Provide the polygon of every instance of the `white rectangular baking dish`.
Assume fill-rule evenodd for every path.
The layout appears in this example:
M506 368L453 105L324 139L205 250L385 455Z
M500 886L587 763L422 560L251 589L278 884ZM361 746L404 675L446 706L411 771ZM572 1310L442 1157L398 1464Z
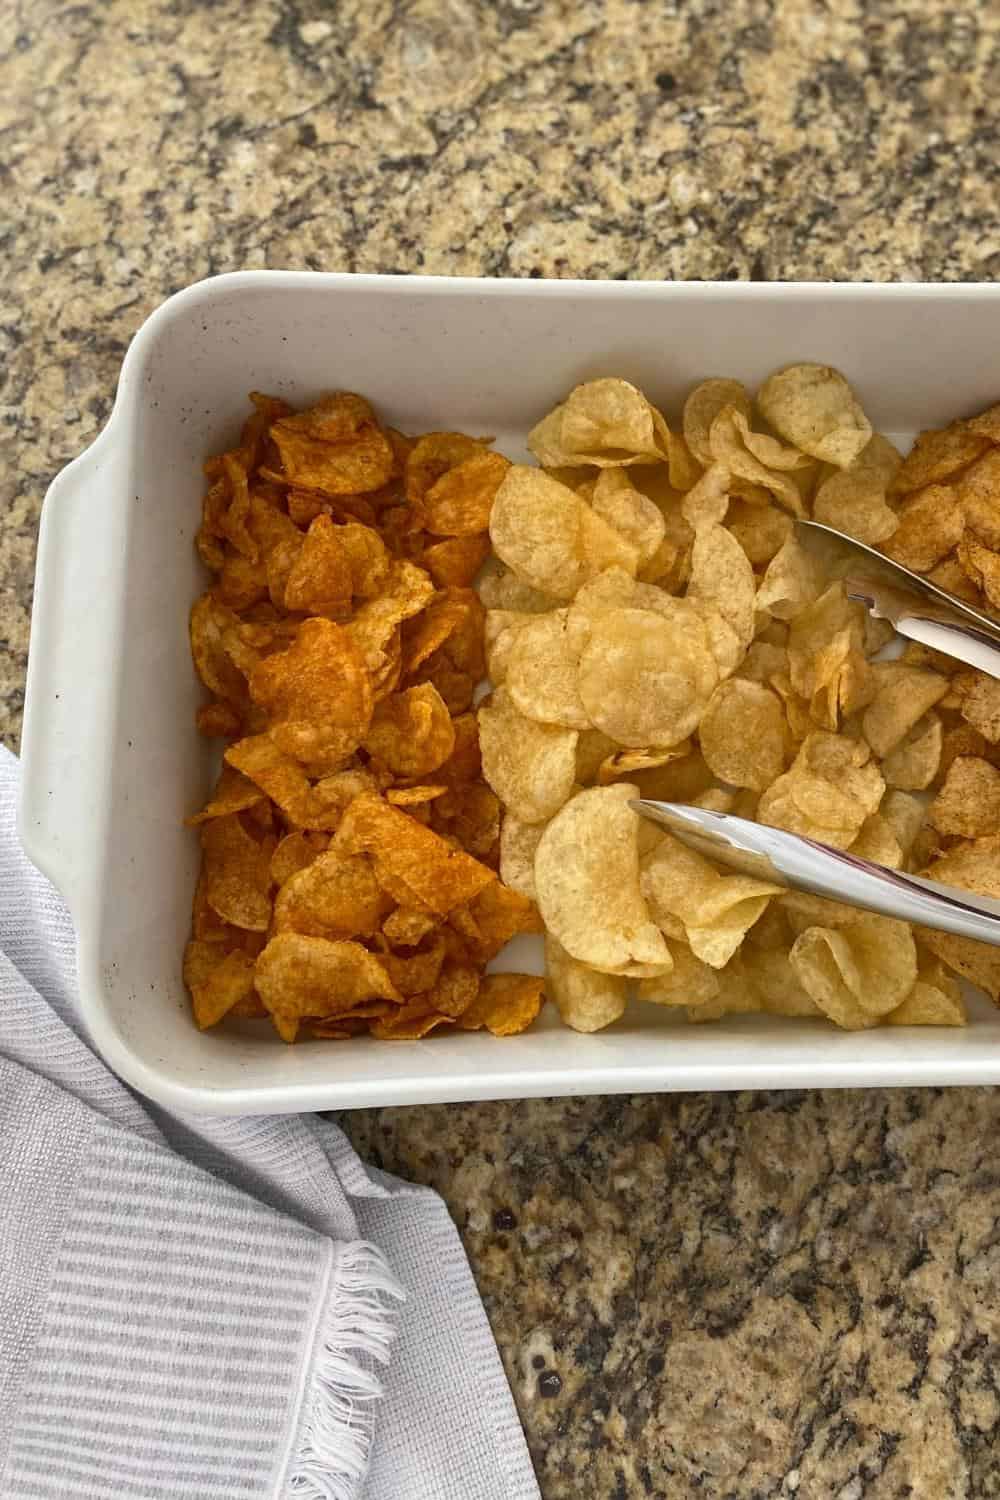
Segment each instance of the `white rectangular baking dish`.
M518 458L529 426L577 381L600 374L625 375L671 413L690 384L709 374L729 374L753 384L777 365L800 358L830 362L850 375L875 425L904 443L918 429L982 407L1000 397L1000 288L984 285L916 286L487 281L250 271L203 282L171 298L142 326L126 357L112 419L96 443L55 480L44 503L29 666L20 828L27 852L65 894L78 931L81 1005L93 1038L112 1066L135 1087L169 1106L228 1114L504 1097L660 1090L1000 1082L1000 1015L982 1000L967 1031L894 1028L852 1035L819 1023L749 1017L701 1027L670 1025L670 1015L647 1005L599 1036L576 1036L550 1015L530 1033L501 1042L483 1034L442 1035L422 1042L284 1046L275 1036L195 1031L179 972L197 858L196 842L180 820L209 790L214 756L192 727L201 692L190 665L186 625L189 604L206 583L191 544L200 513L201 459L235 437L252 387L305 402L327 388L348 387L372 397L387 420L409 431L445 426L496 434L500 449Z

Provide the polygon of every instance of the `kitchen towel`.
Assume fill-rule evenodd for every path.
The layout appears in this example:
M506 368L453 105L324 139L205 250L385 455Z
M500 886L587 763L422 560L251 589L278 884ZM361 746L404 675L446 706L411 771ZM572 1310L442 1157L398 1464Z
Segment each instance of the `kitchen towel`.
M455 1229L438 1195L362 1165L339 1128L315 1115L221 1118L173 1115L138 1097L111 1073L90 1046L75 1005L74 937L61 899L21 852L15 833L17 761L0 747L0 1500L285 1500L537 1500L537 1486L498 1353Z

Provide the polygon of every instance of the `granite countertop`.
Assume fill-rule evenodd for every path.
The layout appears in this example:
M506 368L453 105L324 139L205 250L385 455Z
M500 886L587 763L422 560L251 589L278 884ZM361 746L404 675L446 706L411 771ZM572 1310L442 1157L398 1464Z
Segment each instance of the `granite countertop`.
M970 3L764 0L327 0L24 0L12 8L0 63L5 282L0 295L0 372L7 437L0 456L0 734L16 749L20 724L36 524L46 484L107 419L121 356L142 318L172 290L212 272L259 266L438 273L677 278L990 280L1000 268L1000 204L995 189L1000 12ZM442 1191L462 1231L523 1416L544 1497L813 1497L950 1500L999 1494L1000 1178L992 1146L1000 1107L992 1090L600 1098L381 1111L344 1116L346 1131L369 1158Z

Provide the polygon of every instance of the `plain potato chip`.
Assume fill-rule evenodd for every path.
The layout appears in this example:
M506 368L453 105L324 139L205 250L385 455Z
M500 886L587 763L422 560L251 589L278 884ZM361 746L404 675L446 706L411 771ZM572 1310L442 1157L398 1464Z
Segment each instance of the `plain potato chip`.
M842 848L847 848L854 842L867 818L878 809L886 785L875 763L871 761L868 745L849 737L817 731L806 736L789 771L781 776L761 795L757 811L758 821Z
M665 538L666 526L663 514L654 502L637 489L626 471L619 469L606 469L599 472L590 504L595 514L622 536L635 552L635 569L640 570L649 565Z
M932 710L917 721L887 755L883 756L881 768L887 786L905 791L925 790L930 785L941 767L943 742L943 726L939 715Z
M698 730L702 753L710 769L719 779L732 785L763 791L782 773L785 764L787 735L785 715L780 699L768 687L740 678L731 678L718 686L706 706Z
M964 838L978 838L1000 832L1000 771L983 758L960 756L950 766L944 781L928 811L928 819L942 834Z
M968 1024L966 1010L957 981L949 974L939 959L924 959L919 968L918 979L904 1001L883 1019L890 1025L938 1025L961 1026Z
M320 937L284 932L273 937L256 960L255 983L261 998L283 1041L294 1042L302 1018L322 1019L347 1015L358 1004L373 999L402 1000L379 958L355 942L332 942Z
M714 460L733 476L770 492L795 516L805 513L801 493L792 480L781 470L799 463L798 451L785 449L773 439L750 433L746 419L733 408L724 408L713 421L709 439ZM748 446L748 439L756 439L756 445L781 462L781 469L762 462ZM785 460L791 451L791 463Z
M707 469L713 464L714 457L709 440L712 424L720 412L731 407L749 420L751 413L749 394L740 382L725 378L712 378L702 382L692 389L685 401L682 416L682 426L685 442L696 460Z
M627 803L638 794L635 786L624 783L580 792L556 814L546 828L536 850L535 879L538 907L547 929L573 957L599 968L620 969L631 964L669 964L669 952L649 913L640 889L638 843L639 819Z
M749 505L739 500L731 500L726 518L726 527L739 543L754 567L766 566L778 553L793 533L793 520L789 514L770 505L763 506Z
M637 997L641 1000L667 1007L697 1007L717 1000L721 993L721 986L717 971L696 955L685 941L667 939L667 945L673 961L672 968L652 977L639 980L636 987Z
M956 490L950 486L932 485L906 500L898 512L898 526L882 547L886 555L913 571L926 573L950 553L962 539L965 526L965 517Z
M871 546L878 546L892 536L898 526L898 516L885 500L886 491L900 463L899 453L887 439L876 433L855 460L846 467L826 478L817 488L813 508L814 519L846 533Z
M901 850L905 866L908 862L912 849L924 823L925 808L924 801L906 791L891 789L886 792L880 805L879 814L889 826Z
M605 612L592 622L589 640L581 655L578 679L580 697L590 722L624 747L673 746L693 732L719 676L709 647L707 633L692 604L664 596L669 614L629 608Z
M412 779L428 776L446 762L454 749L455 735L451 717L440 695L432 685L425 683L385 697L376 706L364 740L365 750L397 776Z
M235 927L252 931L267 931L271 918L271 908L269 864L274 845L256 840L247 832L237 813L212 819L200 829L206 901L220 918Z
M761 1009L767 1014L799 1018L810 1018L820 1016L822 1012L804 986L790 959L789 947L785 946L780 949L759 947L749 941L738 956L741 968L741 976L757 998Z
M738 949L747 932L765 910L769 896L780 893L783 887L738 874L722 874L707 860L669 835L665 835L642 863L641 889L654 920L673 917L681 920L687 941L694 955L717 970L723 967Z
M517 628L506 654L504 681L513 703L520 712L530 719L580 730L590 728L591 721L581 701L578 685L579 656L573 649L567 634L567 610L559 609L543 615L531 616Z
M498 687L479 707L478 716L483 775L506 807L527 822L544 822L568 800L576 778L577 731L529 720L519 712L505 687Z
M857 458L871 440L872 428L846 379L836 370L821 364L801 363L787 366L771 375L757 392L757 402L767 422L783 437L797 448L825 462L844 468Z
M874 663L872 669L875 679L874 700L865 711L862 720L862 732L875 753L883 757L896 747L909 731L948 691L948 679L937 673L898 661Z
M377 931L386 905L369 861L363 857L348 855L336 848L330 848L285 881L275 899L273 932L291 931L334 940L370 936Z
M790 679L795 691L809 703L822 685L819 678L822 652L835 637L842 637L838 649L855 647L859 652L864 647L864 610L862 605L848 599L842 582L835 582L810 604L796 614L791 623L788 645Z
M793 621L818 599L822 589L822 580L820 571L812 555L803 548L794 534L790 534L770 560L756 593L755 608L759 611L766 611L777 619Z
M680 518L694 535L704 526L721 524L726 518L729 508L732 475L726 466L720 463L713 463L683 497L680 507Z
M628 984L627 978L599 972L572 957L551 934L547 933L545 939L546 993L556 1006L564 1023L575 1030L588 1033L603 1029L618 1019L625 1012Z
M495 553L529 585L561 601L570 600L592 570L583 553L582 521L586 505L575 492L536 469L515 465L508 470L496 495L490 521L490 536Z
M818 927L807 928L797 939L790 952L790 963L819 1009L843 1029L868 1029L903 1002L917 980L916 946L908 924L865 912L854 924L839 931Z
M667 749L650 747L642 749L618 750L608 755L598 769L596 781L603 786L621 778L629 778L634 772L662 766L683 758L690 754L692 746L690 740L685 740Z
M539 976L511 973L498 973L485 976L480 984L477 996L459 1018L460 1028L467 1030L476 1030L484 1027L497 1037L519 1034L528 1029L537 1017L545 997L545 980Z
M511 569L502 564L497 557L492 557L484 569L478 584L480 598L487 609L510 610L522 613L540 613L556 607L559 601L523 580Z
M508 810L503 819L500 836L500 877L504 885L534 902L536 898L534 875L534 861L537 847L545 828L545 823L527 823Z
M903 851L891 824L880 811L869 815L855 839L850 846L850 852L860 858L894 869L901 868L903 863Z
M751 564L739 543L723 526L704 526L698 531L693 544L690 577L686 596L688 600L699 600L712 606L733 630L739 643L741 656L753 639L756 584Z
M668 456L669 435L664 435L665 424L641 392L627 381L605 377L579 385L572 390L564 403L557 407L530 432L527 445L540 464L550 467L585 464L601 467L661 460Z

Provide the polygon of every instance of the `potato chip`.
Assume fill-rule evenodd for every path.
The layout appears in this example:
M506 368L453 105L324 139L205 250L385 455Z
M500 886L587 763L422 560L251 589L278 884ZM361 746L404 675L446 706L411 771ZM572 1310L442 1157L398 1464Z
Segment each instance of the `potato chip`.
M552 816L568 799L575 780L577 731L529 720L518 711L506 689L500 686L480 705L478 716L483 772L487 781L507 808L527 822L543 822Z
M330 848L286 880L275 899L273 932L291 931L333 940L369 936L377 931L386 905L370 864L363 856L347 855L337 848Z
M781 470L798 464L800 456L797 451L785 449L773 439L750 433L746 419L733 408L724 408L713 421L709 439L714 459L730 474L772 493L794 515L804 514L804 507L799 489ZM781 469L761 461L749 447L751 439L755 446L768 453L770 459L779 461Z
M832 474L819 485L814 499L813 514L816 520L846 533L871 546L879 546L892 536L898 526L898 516L885 500L886 491L900 463L899 453L887 439L876 433L855 460L845 468Z
M442 916L471 900L483 887L496 879L494 872L377 796L361 795L348 806L332 846L348 853L367 853L373 859L378 884L401 904L423 907Z
M839 636L838 655L852 647L860 651L864 643L864 608L858 603L847 599L843 583L836 581L811 603L797 613L791 623L788 647L790 677L794 690L809 702L823 683L820 676L820 668L829 668L829 662L821 660L821 654L832 639Z
M892 496L901 497L931 485L936 485L953 478L989 450L990 444L988 438L973 431L965 424L956 423L945 429L923 431L917 437L912 448L893 477L889 491Z
M428 803L448 794L448 785L432 783L414 786L389 788L386 792L386 799L392 806L409 807Z
M500 836L500 877L505 886L519 893L532 902L536 900L534 873L534 859L538 845L547 823L528 823L508 811L503 818Z
M243 716L227 704L217 701L213 701L200 707L196 714L196 726L199 733L208 738L230 738L241 733L243 722Z
M941 1025L962 1026L967 1024L966 1008L957 982L940 961L926 959L920 965L917 981L903 1002L883 1019L891 1025Z
M790 769L762 793L758 807L758 821L846 849L854 842L867 818L878 809L886 785L865 744L844 735L816 732L806 736Z
M204 860L205 894L208 903L218 916L235 927L256 931L266 931L270 923L271 913L269 862L272 850L267 843L258 843L246 830L236 813L213 819L203 825L200 832Z
M498 686L506 681L510 657L516 636L522 626L532 619L546 619L545 615L530 615L515 611L491 609L487 613L484 635L487 673L493 685Z
M881 767L887 786L907 791L925 790L937 774L941 764L943 740L943 727L939 715L932 710L917 721L883 759Z
M272 716L271 736L280 748L304 762L332 768L357 748L368 729L373 707L371 680L357 645L346 629L320 617L304 620L292 646L261 661L253 672L250 685L253 700Z
M250 780L231 766L224 764L210 800L200 811L185 820L186 826L195 827L213 818L237 813L253 807L263 799L261 789Z
M584 557L581 532L585 503L570 489L549 478L539 470L514 465L507 473L497 493L491 517L490 534L495 552L529 584L561 601L571 598L592 570Z
M605 469L600 472L595 485L591 506L595 514L622 536L635 552L635 570L641 570L652 561L666 535L666 523L660 509L633 484L628 474L622 469Z
M400 906L384 920L382 927L383 936L395 947L414 947L430 933L435 930L437 919L433 914L415 908Z
M552 818L540 840L535 858L535 882L539 909L546 927L572 956L599 968L616 969L633 964L657 964L669 962L669 953L648 912L639 884L638 817L627 804L637 793L637 787L624 783L582 791Z
M355 942L333 942L321 937L285 932L273 936L256 961L255 981L258 992L282 1040L294 1042L302 1018L321 1019L345 1015L362 1002L378 997L399 1002L403 999L392 983L380 959Z
M740 500L731 500L726 520L726 527L739 543L754 567L766 566L777 554L793 533L793 519L788 513L769 504L765 506L749 505Z
M405 559L396 559L390 565L383 592L377 597L365 602L357 609L353 618L344 628L358 647L370 672L374 673L389 647L400 624L423 611L436 593L430 577L426 571Z
M942 834L970 839L1000 833L1000 772L985 759L961 755L952 762L944 781L928 811L929 820Z
M520 1034L531 1026L539 1013L545 996L545 980L539 976L511 973L500 973L485 976L480 984L477 996L459 1018L460 1028L468 1030L488 1029L494 1036L506 1036Z
M903 862L903 851L891 824L880 811L869 815L855 839L850 846L850 852L860 858L894 869L902 868Z
M386 697L375 708L364 742L367 752L397 776L408 778L424 777L438 769L450 756L454 748L455 738L451 717L440 695L432 685L426 683Z
M714 378L702 382L691 390L684 404L682 420L683 435L689 449L700 464L707 469L713 464L714 456L709 441L712 423L723 409L732 408L748 419L751 413L750 400L744 386L738 381L722 378Z
M710 862L669 835L665 835L642 864L641 887L654 920L675 917L682 922L686 939L695 956L716 969L722 968L738 949L747 931L762 914L771 895L780 893L782 887L737 874L721 875Z
M420 502L419 513L423 526L433 534L445 537L462 537L484 532L488 528L495 495L510 465L508 460L493 452L481 451L444 473L430 486Z
M502 564L495 557L490 559L478 584L480 597L486 609L498 609L516 611L522 613L541 613L556 607L559 601L550 595L539 590L519 577L516 573Z
M450 537L424 548L419 560L439 588L454 587L463 588L471 586L490 552L489 537L484 532L456 537Z
M193 940L186 946L183 969L184 981L192 996L194 1020L199 1029L206 1029L217 1024L238 1005L254 993L254 957L242 951L226 951L218 944Z
M980 733L990 745L1000 743L1000 682L984 673L976 672L960 672L952 680L952 687L958 696L960 712L969 725Z
M339 392L325 398L309 411L281 418L270 427L270 435L276 444L287 481L300 488L320 490L331 495L355 495L378 489L388 481L394 468L393 450L387 438L378 427L368 403L350 393Z
M467 905L451 913L449 923L462 939L466 952L479 964L489 962L516 934L540 931L540 922L533 902L520 893L495 881L477 894Z
M790 952L790 962L802 983L819 1008L842 1028L853 1030L869 1028L902 1003L917 979L916 947L909 925L889 918L866 913L850 926L839 931L818 927L808 928L798 937Z
M902 853L904 868L908 865L911 851L924 823L925 808L923 800L905 791L892 789L887 791L880 805L879 814L889 827Z
M244 710L248 701L247 687L245 676L234 663L227 649L228 634L239 625L239 617L207 592L197 600L191 610L189 629L192 658L199 677L206 687L217 697L238 713Z
M693 546L687 598L704 601L712 605L732 628L741 646L741 656L753 637L756 584L751 565L738 541L723 526L705 526L698 531Z
M338 619L344 619L350 612L352 585L350 559L338 539L341 528L335 528L328 515L319 515L311 524L300 551L292 566L285 584L284 602L287 609Z
M764 418L779 434L803 452L844 469L864 450L872 436L872 429L849 384L838 371L820 364L802 363L787 366L771 375L757 392L757 401Z
M420 512L424 501L432 487L445 475L464 463L481 457L485 451L485 444L461 433L444 431L426 433L415 442L405 461L405 476L406 496L410 505Z
M880 756L886 756L927 711L944 696L948 689L948 680L939 674L897 661L875 663L872 668L876 681L874 700L863 715L862 730L873 750Z
M517 629L507 653L504 681L515 707L528 718L576 729L588 729L591 721L581 701L577 681L579 658L567 639L567 610L559 609L544 615L532 616Z
M335 827L338 815L314 797L312 786L301 765L282 750L267 733L244 738L226 749L226 761L250 780L279 806L291 822L301 828L327 829Z
M556 1006L564 1023L575 1030L588 1033L603 1029L618 1019L625 1011L628 983L626 978L599 972L572 957L551 934L547 933L545 939L546 993Z
M695 955L687 943L676 939L668 939L667 943L673 962L672 968L652 977L639 980L636 987L637 997L641 1000L667 1007L697 1007L717 1000L722 990L716 970Z
M636 387L621 379L604 378L576 386L566 400L532 430L528 438L528 447L542 465L551 466L590 464L600 467L639 463L668 457L667 439L662 435L665 424Z
M794 534L790 534L769 562L756 594L755 606L758 611L766 611L777 619L793 621L818 599L822 588L821 574L815 559L801 545Z
M946 557L961 540L965 525L965 518L956 491L948 486L932 485L906 500L898 513L899 525L883 546L886 555L913 571L925 573Z
M431 811L431 822L437 831L454 839L468 852L495 867L497 858L500 827L500 803L495 793L487 785L477 782L446 787L442 798L434 799L435 804Z
M329 837L324 833L295 830L280 839L271 857L269 868L270 877L273 884L279 888L295 874L306 868L328 847Z
M691 753L691 740L685 740L668 749L651 747L616 751L607 756L598 769L596 778L599 785L605 785L622 778L627 778L638 771L659 767L684 758Z
M663 596L670 613L627 608L607 612L593 621L589 640L581 655L578 679L580 697L591 722L624 747L643 748L652 745L668 747L686 738L695 728L719 676L709 645L707 633L692 604Z
M757 683L732 677L718 686L710 699L699 724L699 739L705 760L714 774L729 784L764 791L783 772L786 754L786 721L782 704L773 691Z
M988 606L994 610L1000 609L1000 555L988 549L971 533L967 533L958 544L958 561L970 580L985 594Z
M390 979L402 996L409 998L433 991L438 984L447 952L446 943L442 937L437 936L426 949L413 951L405 956L388 951L380 952L378 956ZM473 980L478 984L478 976L473 972Z
M695 534L704 526L721 524L727 516L731 483L731 473L723 464L713 463L683 497L680 508L680 517Z
M954 492L966 525L989 547L996 549L1000 544L1000 450L993 446L954 480Z

